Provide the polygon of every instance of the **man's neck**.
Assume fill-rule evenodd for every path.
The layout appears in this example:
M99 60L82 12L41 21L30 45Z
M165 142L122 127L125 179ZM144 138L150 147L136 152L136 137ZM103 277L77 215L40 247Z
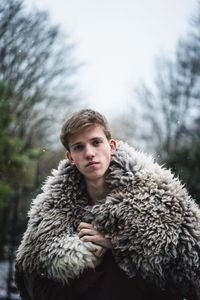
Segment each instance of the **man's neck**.
M100 180L102 181L88 182L86 181L87 192L89 196L93 203L95 203L104 198L105 198L108 192L106 185L104 180Z

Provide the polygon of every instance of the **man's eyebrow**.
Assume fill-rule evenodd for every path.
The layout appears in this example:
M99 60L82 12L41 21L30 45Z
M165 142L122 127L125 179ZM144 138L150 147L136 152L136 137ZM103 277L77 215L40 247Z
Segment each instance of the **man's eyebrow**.
M70 145L71 147L82 144L84 143L82 141L78 141ZM88 141L91 141L92 143L92 141L97 139L102 140L103 138L101 136L97 136L92 138Z
M83 143L81 141L77 141L79 142L76 142L70 145L72 147Z
M94 137L90 139L91 141L97 139L102 139L101 135L100 137L98 136L96 137Z

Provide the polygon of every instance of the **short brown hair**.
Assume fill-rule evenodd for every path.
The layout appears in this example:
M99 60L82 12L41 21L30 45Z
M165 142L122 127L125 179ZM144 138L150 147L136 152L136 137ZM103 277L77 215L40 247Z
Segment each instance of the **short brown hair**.
M61 130L60 139L62 143L67 150L71 150L69 148L69 138L75 133L84 128L88 127L92 125L99 125L103 128L105 135L108 140L111 139L111 135L110 131L108 127L108 123L105 117L98 112L90 109L83 109L79 111L72 114L64 123Z

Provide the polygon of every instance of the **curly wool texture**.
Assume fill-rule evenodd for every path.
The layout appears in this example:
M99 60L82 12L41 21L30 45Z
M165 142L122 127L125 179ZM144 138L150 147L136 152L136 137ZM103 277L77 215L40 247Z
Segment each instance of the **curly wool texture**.
M69 162L64 161L60 163L59 171L53 170L53 177L49 177L43 188L43 193L39 195L33 202L29 215L29 220L28 227L23 237L21 244L18 249L16 257L16 265L19 272L25 271L29 273L35 272L41 275L58 281L67 282L69 278L73 278L78 277L85 268L94 267L95 256L90 251L95 249L93 243L84 243L79 240L76 230L78 222L80 223L80 214L75 206L75 198L79 197L78 188L81 184L80 179L80 175L70 166ZM78 186L73 185L74 180Z
M170 284L179 288L183 283L187 294L187 289L193 289L199 294L200 284L200 210L188 194L177 178L174 178L170 171L163 168L157 164L149 157L142 153L138 152L123 142L119 142L115 155L113 156L107 181L110 191L103 204L90 205L85 192L85 187L81 175L74 166L71 166L67 160L62 161L57 169L47 181L43 189L43 193L34 200L29 215L30 219L27 230L17 253L17 266L20 271L32 272L36 271L56 280L62 281L79 276L84 268L92 267L94 258L90 251L92 244L80 242L77 235L77 227L81 221L92 222L97 229L111 239L114 246L113 254L117 263L130 278L138 273L144 278L155 282L161 287L165 288Z

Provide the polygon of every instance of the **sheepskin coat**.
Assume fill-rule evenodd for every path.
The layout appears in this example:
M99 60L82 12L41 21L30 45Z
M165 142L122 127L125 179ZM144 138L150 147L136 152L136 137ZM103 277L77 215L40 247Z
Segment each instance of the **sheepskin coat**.
M81 242L77 234L78 226L81 221L92 223L96 229L111 239L114 246L112 253L117 264L129 278L138 275L149 282L154 283L162 289L169 288L179 290L185 296L192 292L200 300L200 210L177 178L173 176L171 172L158 165L147 155L137 151L125 143L119 142L115 154L113 155L106 181L110 192L104 200L92 206L87 196L84 181L79 171L67 160L61 161L58 167L47 180L43 187L43 191L33 202L29 214L29 223L17 252L16 261L16 278L20 278L20 274L37 274L56 281L66 283L70 280L79 277L85 269L94 267L94 257L90 250L94 247L91 242Z

